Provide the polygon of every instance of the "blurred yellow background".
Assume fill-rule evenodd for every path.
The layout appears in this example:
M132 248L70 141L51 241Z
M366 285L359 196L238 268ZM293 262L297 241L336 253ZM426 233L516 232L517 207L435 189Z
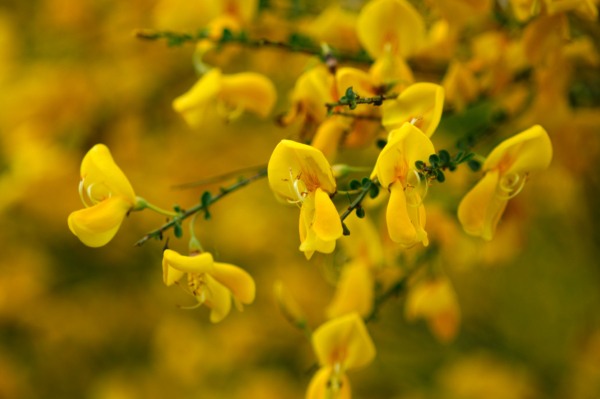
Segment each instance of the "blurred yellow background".
M90 398L95 399L208 398L302 398L311 375L306 372L315 361L309 342L279 314L272 295L274 282L281 279L306 311L312 328L322 323L335 289L331 276L336 271L336 255L317 254L309 263L298 249L298 211L278 204L264 179L233 194L211 207L212 219L197 222L198 237L215 258L247 269L257 281L256 302L213 326L204 307L189 312L175 307L193 301L178 288L162 284L162 242L151 241L139 249L132 244L164 222L164 217L148 212L131 214L106 248L86 248L67 228L68 214L82 207L78 193L80 161L95 143L105 143L139 195L164 208L194 206L205 189L218 190L218 185L178 192L170 186L250 166L265 164L278 141L297 131L297 127L282 128L248 114L227 125L218 118L194 131L170 108L173 99L189 89L197 79L192 63L193 46L173 48L135 39L132 32L139 28L168 26L168 7L149 1L6 0L0 7L0 260L0 398ZM587 107L572 113L566 121L548 123L551 114L529 115L529 122L544 124L553 141L556 156L550 169L529 183L522 195L512 201L492 244L464 235L454 213L459 200L479 177L466 169L447 176L447 184L433 187L427 216L430 232L442 242L442 266L454 285L462 316L459 337L451 344L438 343L423 321L406 323L402 301L392 299L368 327L377 348L377 358L367 369L350 374L355 398L458 399L566 398L591 399L600 398L600 229L598 165L600 123L599 108ZM225 72L252 70L268 75L278 87L277 115L289 107L288 93L310 57L273 50L240 50L217 55ZM340 159L361 166L373 165L378 150L373 144L364 151L348 150ZM456 137L448 122L432 139L438 148L450 148ZM271 15L264 13L264 32L291 30ZM171 248L185 254L188 244L169 235ZM367 212L381 225L385 212L378 208ZM484 143L486 152L500 141L499 137ZM325 5L315 2L308 5L321 10ZM524 129L516 123L511 135Z

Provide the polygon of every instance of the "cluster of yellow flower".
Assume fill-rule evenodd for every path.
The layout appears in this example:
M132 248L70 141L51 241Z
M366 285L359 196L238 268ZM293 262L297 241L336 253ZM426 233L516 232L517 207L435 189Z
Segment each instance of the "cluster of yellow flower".
M343 66L344 57L325 44L315 47L325 62L312 64L297 80L290 96L291 106L279 120L281 125L304 125L298 140L282 139L272 153L266 170L271 188L280 201L300 207L300 249L309 261L316 252L332 254L339 239L350 255L339 278L335 296L326 313L330 319L312 333L312 343L320 366L308 388L307 398L350 398L350 387L345 371L370 364L375 355L375 347L364 324L374 317L378 306L389 296L409 287L406 302L407 319L426 318L434 334L443 342L455 338L461 314L451 282L442 272L431 270L403 270L400 278L379 279L389 290L378 296L375 291L375 276L382 276L382 242L371 218L365 216L363 206L375 208L388 197L385 223L389 239L403 249L431 245L426 228L425 198L432 183L445 181L444 172L470 160L472 143L455 156L442 149L437 156L431 137L441 123L445 105L450 112L461 113L480 96L492 96L509 86L519 72L544 63L561 63L576 52L563 43L568 10L595 20L598 11L592 1L515 0L498 2L505 12L510 6L520 23L537 18L527 26L522 40L513 40L498 32L481 34L473 44L472 58L465 62L452 53L444 77L435 83L416 80L408 60L413 56L434 65L448 48L457 48L461 33L475 19L492 13L492 2L430 0L431 8L440 19L426 22L421 12L405 0L371 0L354 19L356 41L371 60L368 70ZM231 122L247 111L264 118L271 114L277 99L277 91L270 79L256 72L225 74L217 67L209 67L204 58L226 42L250 43L242 34L253 18L257 2L231 1L215 2L213 19L206 32L197 38L196 66L204 73L190 91L173 101L173 107L191 127L202 127L206 117L216 113ZM554 152L547 131L534 119L529 128L499 143L484 160L477 155L484 176L464 197L456 209L458 219L466 233L491 241L509 201L520 193L533 174L548 169ZM170 226L176 228L194 212L164 211L134 194L133 188L104 145L98 144L89 151L81 165L80 193L86 208L69 215L69 228L84 244L94 247L105 245L113 238L127 214L148 208L173 218ZM211 308L210 321L219 323L230 311L232 302L239 309L255 300L254 279L239 267L214 261L211 253L203 252L192 231L189 258L167 248L163 255L164 284L173 285L187 273L189 290L199 303ZM385 137L376 161L367 168L372 173L346 191L338 190L341 181L357 167L334 163L341 148L364 148L378 137ZM322 19L330 26L310 30L343 46L344 41L334 37L349 23L347 12L338 7L327 10ZM305 330L307 323L300 308L281 284L276 290L283 313L296 325ZM505 99L507 114L517 114L514 94ZM351 198L350 205L341 215L334 200L347 198ZM207 206L205 202L195 210L196 214ZM312 136L307 127L316 128ZM163 228L155 236L162 238Z

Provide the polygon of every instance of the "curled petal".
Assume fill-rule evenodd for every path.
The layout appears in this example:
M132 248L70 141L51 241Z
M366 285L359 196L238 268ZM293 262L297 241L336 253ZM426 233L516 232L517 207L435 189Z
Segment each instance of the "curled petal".
M300 234L301 244L299 249L304 252L307 259L310 260L315 251L323 253L332 253L336 246L336 240L326 241L319 238L312 227L315 219L315 195L311 193L304 202L304 203L301 209L300 220Z
M240 107L254 113L263 118L267 117L271 112L276 101L277 93L274 84L266 77L260 74L251 72L247 72L230 75L223 75L221 82L222 86L220 91L218 97L234 108Z
M458 208L458 218L466 233L476 236L481 236L486 240L491 240L495 233L496 227L506 207L507 201L500 198L496 193L499 181L499 173L496 169L486 173L484 177L462 200Z
M74 212L69 215L68 224L71 231L86 245L92 247L99 247L105 245L114 237L127 213L131 210L132 204L126 198L120 197L113 197L103 201L92 207Z
M211 308L210 319L212 323L217 323L224 319L227 316L231 309L232 301L231 291L226 287L215 279L210 274L206 274L204 277L206 285L210 293L210 298L206 300L207 306Z
M189 91L173 100L173 106L174 110L181 114L189 125L193 127L199 126L204 120L211 104L222 88L222 74L219 68L214 68L201 77Z
M341 369L345 370L363 367L371 363L375 356L376 350L372 340L361 317L356 313L350 313L350 314L335 318L325 323L315 330L312 336L313 347L321 365L332 367L337 363L341 363Z
M103 144L97 144L88 151L83 160L81 166L81 175L84 180L84 187L86 191L91 185L102 186L107 189L106 196L120 196L127 200L133 205L136 201L136 197L133 188L125 175L116 164L108 148Z
M327 399L333 396L327 391L331 389L331 378L333 370L331 367L321 367L315 374L311 380L306 395L306 399ZM341 379L341 385L337 394L336 399L351 399L351 387L347 376L344 374Z
M237 299L244 304L250 304L255 300L256 287L253 278L244 270L236 266L224 263L214 262L214 269L209 273L216 280L228 288Z
M416 83L407 88L396 100L388 101L384 101L382 113L383 115L382 123L388 131L400 127L406 122L411 123L414 119L414 125L418 128L428 137L432 136L440 121L443 110L445 91L442 86L431 83Z
M518 174L545 170L550 164L553 152L551 141L546 131L539 125L535 125L529 129L506 140L499 144L488 156L483 166L483 170L499 169L504 174L514 173Z
M172 250L168 249L163 252L163 279L166 285L170 285L178 279L176 275L182 276L178 273L173 276L169 275L170 271L174 270L185 273L201 273L212 272L214 269L214 263L212 255L208 252L202 253L196 256L183 256Z
M357 34L362 45L373 58L377 58L389 47L392 53L406 57L415 53L421 46L425 39L425 25L421 16L410 3L404 0L376 0L367 3L360 13L357 23Z

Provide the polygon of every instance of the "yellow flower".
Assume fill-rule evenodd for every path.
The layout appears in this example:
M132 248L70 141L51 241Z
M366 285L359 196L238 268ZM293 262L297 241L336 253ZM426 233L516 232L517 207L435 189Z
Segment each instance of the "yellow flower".
M454 105L458 113L463 112L467 105L476 99L479 93L479 85L472 71L467 68L457 60L453 60L450 65L446 74L442 82L448 102Z
M351 391L348 379L345 375L346 371L367 366L374 359L376 352L375 347L363 321L357 313L353 313L328 321L315 330L312 336L313 347L321 367L312 379L307 392L306 399L324 399L329 398L350 399Z
M229 75L223 75L217 67L207 73L187 92L173 101L173 109L182 114L188 124L193 127L199 127L215 107L220 114L227 120L234 120L246 111L251 112L263 118L269 115L275 103L277 95L275 87L269 79L258 73L248 72Z
M460 323L461 316L459 307L455 292L449 279L445 277L439 277L433 280L425 280L420 282L410 289L405 302L405 313L407 320L412 321L418 318L422 318L426 319L432 333L442 342L450 342L456 337Z
M371 57L377 59L387 51L405 58L415 53L421 46L425 39L425 24L419 12L408 2L404 0L375 0L366 4L360 13L357 22L357 32L359 40Z
M399 128L406 122L411 123L422 131L427 137L431 137L438 125L442 116L445 91L443 87L432 83L416 83L407 88L396 100L384 101L382 108L382 123L388 131Z
M217 323L226 317L230 311L232 300L240 312L243 308L242 304L250 304L254 301L256 288L254 280L247 272L236 266L224 263L214 262L212 254L206 252L191 256L183 256L172 250L166 249L163 255L163 279L166 285L170 286L179 280L184 274L188 273L188 285L192 293L198 300L198 306L205 304L211 309L210 319L213 323Z
M303 123L310 123L321 124L327 117L327 110L324 104L338 101L339 97L336 89L334 76L329 71L325 65L319 65L308 70L301 75L296 82L291 96L292 106L290 110L279 120L282 125L286 126L297 120Z
M458 208L458 218L467 233L475 236L479 236L488 241L493 238L496 228L508 201L519 193L523 188L531 173L545 170L550 164L552 157L552 144L546 131L538 124L529 129L501 143L492 151L483 165L484 177L463 199Z
M360 316L365 317L371 313L373 307L374 295L374 281L369 267L360 261L355 261L344 266L333 300L327 308L326 313L328 318L334 318L346 314L354 312L358 313Z
M137 199L131 185L125 175L115 163L108 148L102 144L96 144L84 157L81 167L81 179L79 187L80 195L86 208L70 214L68 220L69 229L86 245L92 247L99 247L105 245L114 237L126 215L137 205ZM85 195L90 200L91 206L86 202Z
M309 34L317 39L318 42L324 42L338 49L344 49L352 51L360 51L360 45L356 33L356 21L357 17L356 13L344 9L338 5L330 5L319 14L311 23L309 27Z
M489 14L493 4L493 0L431 0L433 7L437 9L444 19L448 20L455 29L457 29L479 17L483 17Z
M341 116L333 115L320 124L311 143L311 146L320 150L325 156L328 161L332 162L335 160L340 142L347 133L353 129L348 118Z
M315 251L326 253L331 253L335 249L336 241L343 234L340 216L329 195L336 193L336 183L330 166L322 152L310 146L287 140L282 140L275 149L269 161L268 168L268 175L270 186L278 197L301 206L300 225L301 249L309 260Z
M377 177L381 185L390 191L390 197L387 209L386 216L389 235L393 241L405 247L410 247L422 242L426 247L428 243L427 234L424 229L425 225L425 210L418 189L421 184L428 184L425 181L421 182L418 173L415 169L415 162L419 160L424 161L428 160L430 155L434 154L435 150L430 140L421 130L409 123L405 123L401 128L390 132L391 139L379 155L372 177Z

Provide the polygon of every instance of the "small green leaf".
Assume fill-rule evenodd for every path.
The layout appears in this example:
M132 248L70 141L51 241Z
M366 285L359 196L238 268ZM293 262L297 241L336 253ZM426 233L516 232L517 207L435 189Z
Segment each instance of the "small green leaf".
M387 141L382 139L380 139L376 141L376 146L380 149L382 149L387 145Z
M204 216L205 220L210 220L212 217L211 213L207 210L206 209Z
M481 166L481 165L478 161L474 160L469 160L467 163L471 170L475 172L480 170Z
M344 236L348 236L350 235L350 231L345 224L345 223L342 222L343 234Z
M464 154L464 151L460 151L454 158L454 161L457 162L459 161Z
M234 39L233 33L229 29L225 28L224 27L222 34L222 36L220 40L223 43L231 41Z
M434 169L437 168L439 163L440 159L437 154L432 154L429 158L429 162Z
M362 187L365 189L369 187L371 185L372 181L367 177L366 177L362 179Z
M174 234L177 238L181 238L183 235L183 230L181 224L177 223L174 227Z
M360 206L356 208L356 215L361 219L365 217L365 211L363 207Z
M474 157L477 154L473 153L469 153L471 154L468 154L462 158L459 162L460 163L466 162L467 161Z
M350 186L351 190L357 190L361 188L362 187L361 183L357 180L353 180L350 182Z
M451 163L449 165L449 169L451 172L455 171L457 166L455 165L457 164Z
M372 184L370 190L369 195L371 199L372 199L376 198L379 194L379 186L378 188L377 184Z
M440 170L438 170L436 179L441 183L443 183L445 181L445 177L444 173Z
M203 193L201 198L201 202L204 207L206 207L209 205L212 198L211 192L207 191Z
M346 98L350 101L355 100L357 95L355 94L357 93L353 92L353 87L348 87L345 93Z
M442 150L440 151L439 152L439 157L442 164L443 165L449 163L450 159L450 155L447 150Z
M416 169L419 170L424 169L422 168L426 165L425 164L424 162L419 160L420 161L416 161L415 164Z
M174 212L180 213L181 211L181 209L179 205L177 204L175 204L173 208L176 211Z

